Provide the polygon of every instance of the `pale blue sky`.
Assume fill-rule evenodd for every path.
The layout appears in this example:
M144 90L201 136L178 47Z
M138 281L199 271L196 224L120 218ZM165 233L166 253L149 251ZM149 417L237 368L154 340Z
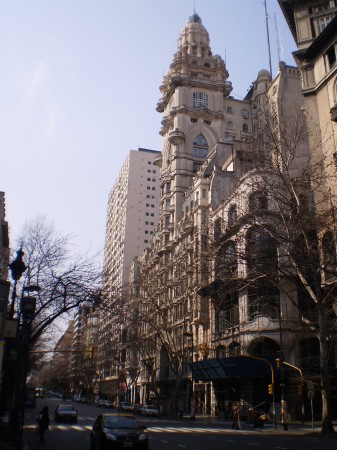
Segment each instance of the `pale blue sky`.
M161 150L161 138L159 134L161 115L155 111L160 95L159 87L176 51L177 40L193 9L194 0L0 0L0 190L5 191L7 216L10 227L12 247L25 221L42 214L61 232L77 234L77 244L80 250L103 250L108 194L130 149L141 147ZM235 98L243 98L260 69L269 68L266 33L264 4L262 0L196 0L196 10L209 33L212 51L221 55L226 61ZM295 64L290 52L295 51L295 45L276 0L268 0L268 7L273 73L277 73L279 40L283 48L280 56L289 64ZM280 32L277 40L276 25Z

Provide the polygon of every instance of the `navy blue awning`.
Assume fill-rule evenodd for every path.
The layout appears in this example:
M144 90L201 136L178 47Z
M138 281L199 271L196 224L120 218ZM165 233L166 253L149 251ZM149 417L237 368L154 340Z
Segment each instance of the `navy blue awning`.
M204 382L222 379L245 378L256 378L260 377L267 378L271 378L273 364L265 358L257 358L246 356L239 356L235 357L219 358L193 362L193 377L195 381L200 381Z

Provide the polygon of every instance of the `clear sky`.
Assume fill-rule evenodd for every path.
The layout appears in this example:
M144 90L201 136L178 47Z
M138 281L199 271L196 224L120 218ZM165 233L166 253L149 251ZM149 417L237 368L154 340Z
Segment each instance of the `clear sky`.
M97 251L103 249L108 194L130 149L136 150L140 147L161 150L161 137L159 133L161 116L155 109L160 96L159 87L176 51L178 38L194 8L194 0L0 0L0 190L6 194L6 217L10 227L11 246L15 247L15 240L25 221L44 214L59 232L75 234L79 251ZM213 54L219 54L225 59L233 87L232 94L237 98L243 98L260 69L269 69L264 6L263 0L195 0L195 8L209 34ZM295 50L295 45L276 0L268 0L269 22L273 75L277 73L279 56L288 64L294 64L291 52Z

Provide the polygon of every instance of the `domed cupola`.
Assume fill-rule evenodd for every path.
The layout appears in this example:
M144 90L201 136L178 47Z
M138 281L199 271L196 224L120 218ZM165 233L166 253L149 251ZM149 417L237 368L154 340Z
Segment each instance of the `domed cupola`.
M200 57L210 57L211 55L210 42L209 35L206 29L202 24L202 20L198 14L194 12L189 18L189 20L187 24L184 28L180 36L179 43L179 50L188 55L192 55Z
M201 24L202 22L201 18L200 17L197 13L194 12L189 18L189 22L196 22Z

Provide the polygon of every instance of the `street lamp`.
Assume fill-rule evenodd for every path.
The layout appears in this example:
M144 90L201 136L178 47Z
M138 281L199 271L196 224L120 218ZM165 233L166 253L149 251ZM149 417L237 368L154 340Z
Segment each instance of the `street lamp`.
M21 247L17 252L16 257L9 265L10 273L11 271L11 276L14 281L14 282L12 290L11 300L9 312L9 319L13 319L14 315L15 304L16 298L16 291L17 281L19 280L26 269L27 268L23 260L23 257L24 253Z
M191 392L190 403L191 419L195 420L195 413L194 409L195 405L194 398L194 369L193 365L194 353L194 342L193 335L192 333L184 332L183 335L187 337L191 338L191 354L192 352L191 359Z

